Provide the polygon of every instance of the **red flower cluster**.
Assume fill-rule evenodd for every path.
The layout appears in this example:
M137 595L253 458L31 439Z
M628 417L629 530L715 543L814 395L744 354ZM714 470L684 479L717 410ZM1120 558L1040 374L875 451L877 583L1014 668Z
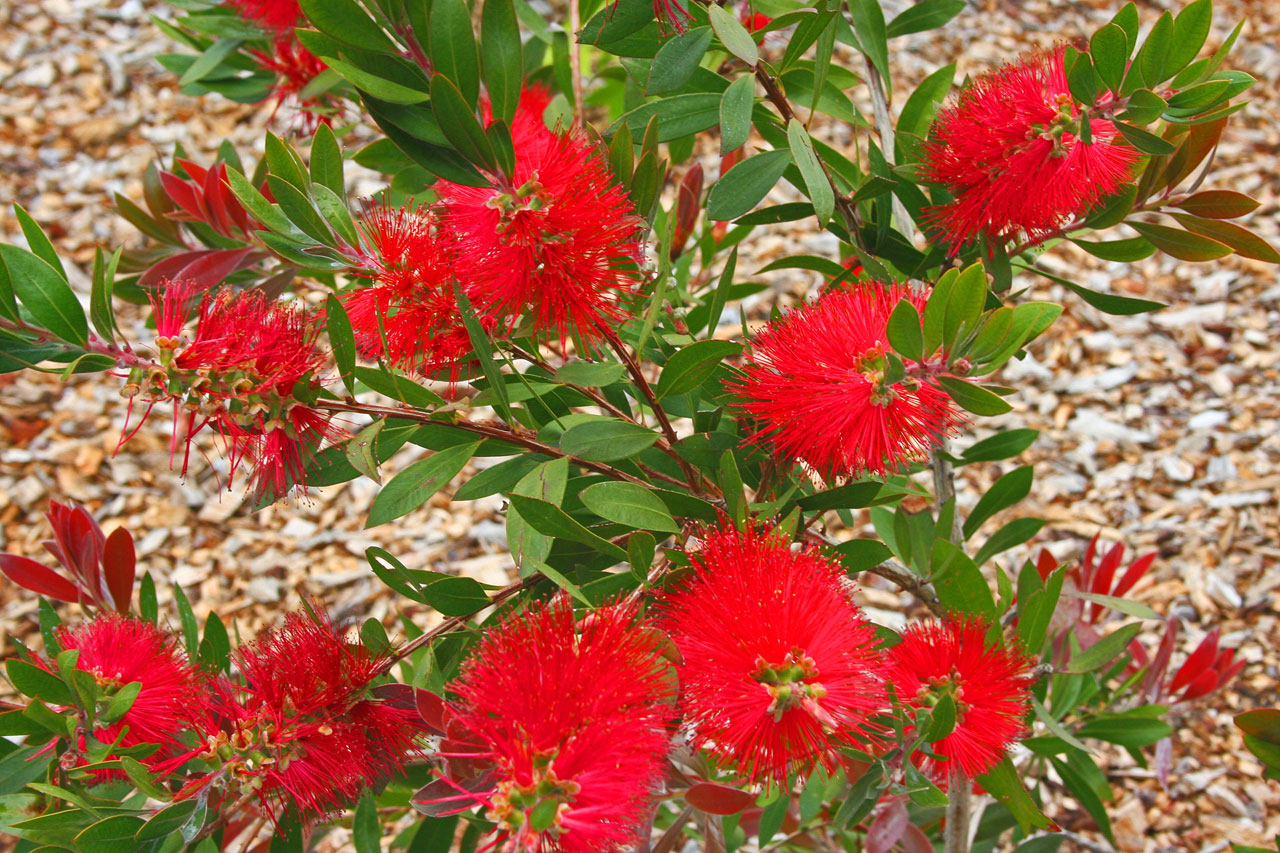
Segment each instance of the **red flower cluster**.
M546 92L530 88L522 98L512 129L516 158L513 179L500 178L490 187L468 187L444 181L437 182L441 223L452 238L462 265L457 271L478 311L509 331L527 314L535 337L575 338L588 345L623 316L621 305L639 279L642 248L639 238L644 224L615 180L599 147L577 131L559 133L548 130L542 120Z
M1112 122L1097 117L1090 120L1091 141L1086 142L1078 136L1081 113L1067 86L1063 47L1049 52L1034 53L978 79L961 92L957 102L939 113L924 149L923 174L927 179L943 184L954 195L954 201L932 209L929 215L944 241L956 249L981 237L996 245L1020 236L1041 237L1120 190L1129 177L1139 154L1120 139Z
M634 609L620 605L602 607L576 626L571 601L564 597L539 605L492 630L478 644L453 688L460 697L449 728L461 730L474 749L460 757L493 762L492 788L475 794L458 785L459 797L487 806L504 849L569 853L604 853L624 849L636 839L646 820L653 792L661 778L668 738L666 723L673 684L665 677L653 635L636 629Z
M742 380L729 385L740 399L739 408L757 421L749 440L771 445L780 461L802 460L827 478L892 472L929 453L962 419L947 394L928 380L929 363L908 362L909 368L919 368L924 377L887 386L888 319L899 300L908 299L922 309L927 296L913 293L907 285L871 282L828 293L817 301L786 313L755 338Z
M877 741L879 730L869 717L887 706L880 653L875 647L873 630L853 601L842 569L812 548L792 552L788 542L750 527L740 531L728 526L708 532L702 551L690 555L694 574L658 599L659 626L668 632L684 660L679 669L681 688L680 706L692 741L730 761L752 780L785 783L789 769L807 770L819 762L830 766L830 752L837 747Z
M903 632L901 642L890 650L887 678L906 707L933 707L946 696L955 704L955 730L932 745L932 750L944 760L921 759L922 768L940 785L946 785L950 776L958 773L971 780L987 772L999 762L1024 729L1022 718L1029 708L1030 660L1019 651L988 642L988 626L981 621L954 619L913 624Z
M316 344L320 326L318 318L302 308L268 300L260 291L236 291L229 287L202 299L193 338L188 342L184 334L195 295L189 282L165 282L153 297L161 365L148 376L132 375L127 393L142 396L148 405L146 415L157 402L171 401L174 413L173 452L181 439L186 443L182 471L186 473L192 437L209 424L222 436L233 473L242 464L249 465L252 489L257 496L282 496L294 485L305 487L304 463L321 444L342 437L342 431L332 424L330 416L297 401L297 390L317 388L316 371L324 359ZM135 432L137 427L123 435L122 442Z
M257 797L265 813L275 817L288 810L307 821L347 808L363 791L395 774L415 751L415 738L423 730L416 709L378 698L371 691L371 682L381 673L385 660L352 643L323 614L311 611L290 613L280 631L271 631L239 650L238 661L244 685L220 684L220 727L207 732L204 758L220 768L205 781L221 778L234 780Z
M639 237L643 223L630 207L625 192L614 183L606 161L594 144L576 132L560 133L548 130L543 119L550 95L542 86L525 88L510 127L517 154L513 181L496 175L492 187L466 187L442 180L434 186L439 200L431 206L409 204L397 209L372 203L361 222L367 245L354 260L373 285L344 297L359 346L366 354L384 356L401 367L427 373L447 367L453 379L471 346L456 301L456 288L462 287L486 329L510 333L525 316L535 337L575 338L588 346L623 316L622 305L638 278L642 251ZM491 122L490 107L484 102L481 113Z
M146 744L157 744L160 749L143 759L149 766L157 766L171 759L180 751L186 751L178 733L208 722L211 700L208 682L202 672L187 661L181 648L173 637L153 624L109 611L75 628L61 627L56 634L63 651L75 650L79 652L75 668L93 676L101 692L98 713L105 711L110 697L138 682L140 688L129 709L117 720L104 724L100 716L95 722L97 729L92 733L98 741L109 744L118 741L125 748Z
M441 233L437 212L426 206L394 208L373 204L369 205L361 222L370 249L361 262L373 285L349 293L344 300L360 351L367 357L384 357L399 367L427 374L445 367L456 380L462 359L472 350L458 307L455 292L458 259L448 235Z
M327 66L300 43L295 34L295 28L306 23L298 0L227 0L227 4L242 17L256 24L271 35L271 46L269 51L249 50L262 68L277 76L273 91L280 103L290 98L296 98ZM341 110L341 102L322 94L298 101L298 107L307 116L310 123L328 120L333 113Z

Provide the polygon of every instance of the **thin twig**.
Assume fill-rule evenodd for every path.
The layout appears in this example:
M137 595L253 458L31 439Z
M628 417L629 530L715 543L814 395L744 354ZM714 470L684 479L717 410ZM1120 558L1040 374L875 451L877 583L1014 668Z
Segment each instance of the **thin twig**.
M581 127L584 122L583 114L585 110L584 93L581 64L581 46L578 39L578 33L580 29L580 0L569 0L569 59L574 100L574 127Z

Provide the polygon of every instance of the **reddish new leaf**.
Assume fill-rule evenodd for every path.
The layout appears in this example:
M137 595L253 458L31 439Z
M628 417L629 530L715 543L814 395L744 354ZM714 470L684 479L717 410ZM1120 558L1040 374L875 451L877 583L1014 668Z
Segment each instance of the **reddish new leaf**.
M756 799L755 795L731 786L714 782L698 782L691 786L685 794L685 799L689 804L706 813L725 816L735 814L754 804Z
M421 718L434 735L446 735L446 704L442 698L424 689L417 689L415 696L416 707Z
M1219 635L1219 630L1215 629L1208 634L1187 659L1175 674L1167 688L1170 694L1177 692L1180 688L1192 683L1204 672L1209 669L1217 655L1217 646Z
M103 574L106 586L116 610L122 613L128 612L130 608L136 571L136 555L133 538L128 530L122 527L114 530L106 539L103 555Z
M1174 646L1180 627L1180 621L1175 617L1168 621L1163 638L1144 680L1142 690L1148 697L1149 701L1154 702L1158 701L1163 691L1161 687L1168 668Z
M866 853L888 853L902 838L910 822L906 802L895 797L880 807L868 830L865 845Z
M0 570L11 580L29 590L46 597L66 602L75 602L79 600L79 592L75 585L49 568L29 558L9 553L0 553Z
M1157 553L1151 553L1134 561L1125 572L1113 590L1111 594L1117 597L1121 597L1126 593L1144 576L1151 566Z

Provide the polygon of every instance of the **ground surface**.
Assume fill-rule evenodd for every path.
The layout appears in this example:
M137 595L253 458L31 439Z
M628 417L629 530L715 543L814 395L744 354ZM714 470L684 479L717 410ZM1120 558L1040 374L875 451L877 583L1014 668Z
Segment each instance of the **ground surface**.
M1273 267L1236 259L1200 268L1163 259L1130 266L1088 261L1087 285L1168 302L1165 312L1133 318L1108 317L1037 281L1037 295L1067 302L1069 311L1046 339L1005 377L1022 389L1003 426L1037 426L1043 435L1019 463L1036 462L1039 485L1021 511L1050 519L1036 543L1073 558L1093 534L1161 557L1136 598L1187 623L1190 644L1216 625L1250 663L1229 694L1186 708L1180 715L1170 793L1129 760L1112 757L1118 842L1123 851L1220 851L1227 840L1260 845L1280 829L1280 786L1264 782L1230 723L1234 712L1276 702L1278 625L1273 591L1280 582L1280 346L1273 332L1280 317L1280 290ZM210 464L198 459L185 483L171 471L163 430L147 429L114 456L125 407L111 378L73 382L9 375L0 380L0 549L35 555L47 531L41 516L50 499L84 502L107 525L125 524L138 534L143 565L160 581L181 583L200 614L212 607L249 635L305 595L320 596L337 617L373 615L392 625L394 604L363 562L365 548L380 543L413 567L448 569L503 584L512 572L497 500L450 504L441 496L397 525L360 530L374 487L362 480L251 516L219 488ZM95 245L136 244L136 232L111 212L112 193L140 198L142 169L156 154L169 155L177 139L200 161L226 138L246 154L258 143L270 109L183 97L150 57L171 47L146 16L164 9L151 3L46 0L0 4L0 240L21 242L8 203L18 201L46 226L81 285ZM1280 147L1280 5L1270 0L1219 2L1212 43L1242 17L1250 19L1233 64L1259 78L1252 105L1236 117L1220 150L1215 184L1251 193L1264 204L1250 223L1275 243ZM895 60L911 82L965 52L960 75L988 68L1028 46L1090 31L1107 18L1111 3L1041 3L979 2L945 38L907 39ZM29 596L0 581L0 639L32 633L34 605ZM1009 464L965 468L960 500L969 507ZM888 590L869 589L867 599L890 619L900 600ZM1071 807L1057 816L1062 825L1088 834L1088 819ZM794 237L780 231L758 243L760 261ZM1058 251L1044 263L1068 268L1082 258ZM1168 3L1139 3L1147 23ZM800 284L778 281L785 299L803 294ZM408 610L423 625L435 616Z

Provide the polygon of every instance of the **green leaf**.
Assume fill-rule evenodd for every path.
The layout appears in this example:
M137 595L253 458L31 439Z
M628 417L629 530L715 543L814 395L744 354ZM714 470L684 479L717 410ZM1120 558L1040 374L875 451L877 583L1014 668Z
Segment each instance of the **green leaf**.
M710 23L717 37L728 51L743 62L753 70L759 61L758 49L754 39L735 15L727 11L724 7L713 4L707 7Z
M1032 445L1039 434L1037 429L1014 429L1004 431L976 443L964 451L961 455L963 463L994 461L1012 458L1020 454Z
M1072 657L1063 671L1070 673L1086 673L1094 671L1110 663L1122 654L1130 642L1142 628L1140 621L1122 626L1100 640L1088 649Z
M615 419L585 422L571 427L561 436L560 449L567 454L587 461L608 462L631 457L652 446L658 439L658 433L635 424Z
M1079 802L1093 819L1098 828L1114 847L1115 841L1109 815L1101 797L1084 772L1079 760L1081 757L1094 774L1101 775L1094 762L1082 753L1076 752L1068 755L1076 760L1065 761L1051 757L1050 761L1062 780L1067 789ZM1106 787L1105 777L1102 785Z
M995 618L996 604L986 580L975 562L956 545L944 539L935 539L931 556L932 581L940 602L947 608L962 614L978 615L988 619Z
M330 68L359 89L380 100L394 104L417 104L427 101L430 97L429 93L391 80L358 67L345 59L334 57L325 57L324 61Z
M930 742L935 742L948 736L954 731L957 719L957 711L955 703L950 694L944 694L933 709L931 723L925 739Z
M197 83L221 66L225 60L236 52L243 42L239 39L229 38L221 38L214 42L192 62L184 72L178 78L177 85L181 88Z
M936 110L936 105L944 100L952 87L956 69L955 63L951 63L930 74L911 94L904 105L897 124L897 131L900 141L903 133L923 137L927 132Z
M671 533L679 532L679 527L661 500L650 490L636 484L625 482L602 482L591 486L581 492L580 499L589 510L602 518L634 528Z
M117 814L100 820L81 831L75 838L76 847L81 850L92 850L96 853L136 853L138 847L134 839L135 834L143 827L144 821L135 815Z
M480 323L464 289L460 284L455 287L455 293L460 313L472 347L479 360L489 388L494 394L494 406L502 417L509 422L515 420L508 397L505 381L494 360L488 337Z
M136 841L144 841L160 839L178 832L188 823L198 804L194 798L176 802L160 810L150 817L144 826L138 829L134 836Z
M481 31L480 50L483 61L483 71L486 90L489 96L493 116L510 124L515 114L521 92L523 63L521 39L513 0L484 0L481 15Z
M1125 714L1100 714L1090 719L1075 732L1078 736L1098 739L1122 746L1135 748L1152 746L1173 733L1173 727L1165 721L1138 713Z
M578 361L565 364L555 372L554 377L558 382L587 387L606 387L615 383L622 377L626 369L624 365L618 362L600 361L592 362Z
M64 282L67 281L67 274L52 243L32 217L19 205L14 203L14 212L31 252L55 269Z
M676 351L668 361L659 377L655 391L658 400L673 394L682 394L697 388L707 381L724 359L737 354L742 351L742 345L734 342L715 340L705 340L695 342Z
M1232 248L1217 240L1201 235L1162 225L1138 222L1128 223L1160 250L1173 257L1188 261L1202 261L1213 260L1232 254Z
M1037 534L1046 523L1044 519L1034 518L1020 518L1012 521L1003 526L984 543L974 558L976 564L981 565L996 555L1027 541Z
M752 112L755 101L755 77L746 73L735 79L724 92L720 101L720 152L723 156L743 146L748 140L752 124Z
M850 574L865 571L883 562L892 556L891 550L882 543L874 539L853 539L837 546L832 549L836 554L844 567Z
M1030 796L1010 758L1006 756L993 769L977 778L977 782L1008 809L1018 823L1024 833L1034 827L1041 828L1049 826L1050 822Z
M474 454L480 443L476 441L458 445L437 452L410 465L390 480L374 499L365 527L370 528L400 517L420 506L459 473Z
M429 37L431 61L434 72L432 90L433 103L435 96L434 76L442 75L455 85L470 110L476 108L479 91L479 64L469 8L465 0L432 0L429 19ZM509 56L506 61L512 62Z
M352 325L341 301L334 293L327 297L326 312L327 332L341 379L350 394L355 394L356 348Z
M923 344L922 321L918 311L909 299L901 299L892 312L887 323L887 334L889 342L894 351L904 358L919 361L923 358Z
M1072 242L1091 255L1107 260L1127 263L1144 259L1154 253L1155 248L1147 239L1139 237L1108 241L1090 241L1072 238Z
M1141 152L1153 155L1168 155L1173 153L1176 149L1174 145L1166 140L1148 131L1125 122L1115 121L1114 124L1116 128L1126 140Z
M861 48L880 75L888 93L891 76L888 57L887 30L879 0L849 0L848 6L854 29Z
M1174 20L1171 38L1163 66L1162 80L1172 77L1188 65L1196 56L1204 45L1212 24L1212 0L1195 0L1182 8ZM1157 81L1147 80L1151 85Z
M442 74L432 74L431 85L431 98L433 110L443 133L454 148L472 163L490 171L496 171L498 167L494 152L484 130L472 109L456 85Z
M804 511L823 511L833 509L852 509L870 506L886 487L883 483L872 481L866 482L852 482L836 488L824 491L798 499L795 503Z
M718 180L709 193L707 205L707 216L714 220L730 220L747 213L763 199L779 180L788 166L792 164L792 156L789 150L772 150L760 153L740 162Z
M309 196L287 181L276 175L272 174L267 176L267 183L281 210L295 227L314 241L327 245L336 245L334 237L326 221L317 210Z
M513 493L508 496L511 503L525 520L535 529L549 536L585 544L619 562L627 561L626 551L593 533L566 513L559 507L545 501Z
M788 123L787 130L788 142L792 157L804 180L808 196L812 200L819 227L824 228L834 212L835 199L832 187L814 150L812 141L803 124L797 119L793 119Z
M938 28L944 25L965 9L966 4L961 0L924 0L908 7L889 22L885 32L890 39L905 35Z
M1280 744L1280 709L1272 708L1260 708L1238 714L1234 718L1235 724L1246 734L1271 743Z
M964 524L963 529L966 540L970 538L984 522L998 512L1011 506L1026 498L1030 491L1033 477L1033 466L1023 466L1003 475L982 495Z
M16 658L10 658L5 661L6 673L11 684L23 695L34 698L38 698L49 704L66 706L73 705L75 701L70 689L62 679L42 668Z
M938 382L951 399L964 409L975 414L986 416L998 415L1009 411L1013 408L998 395L985 388L951 376L939 376Z
M509 546L523 577L531 573L546 560L551 548L551 539L531 527L514 506L509 506L507 514L507 534ZM560 458L542 464L522 477L510 492L537 498L559 506L564 498L568 474L568 459Z
M391 55L397 54L399 50L370 16L361 9L356 0L300 0L300 4L308 22L317 29L339 42L368 51L374 51Z
M986 302L987 284L986 272L981 262L966 267L955 280L947 296L943 324L942 345L944 349L950 350L965 336L974 329Z
M657 142L670 142L708 129L718 124L721 95L717 93L699 92L677 95L647 102L631 110L616 120L605 135L610 137L618 127L624 124L628 126L635 137L643 137L651 117L659 118ZM741 167L740 163L733 171Z
M1131 315L1158 310L1165 307L1164 303L1122 296L1094 291L1069 281L1062 282L1070 290L1078 295L1088 304L1108 314L1115 315Z
M63 340L85 346L88 341L88 323L83 309L69 285L54 267L33 253L12 245L0 245L0 260L3 264L13 293L40 326Z
M711 43L712 33L710 27L697 27L668 40L658 50L652 61L645 92L650 95L664 94L676 91L686 85L690 80Z
M122 686L112 695L100 717L100 721L105 724L111 724L121 719L131 708L142 688L142 683L135 681Z
M103 339L113 341L116 327L112 303L115 274L123 249L119 247L108 259L100 248L96 248L93 267L89 315L94 328Z

